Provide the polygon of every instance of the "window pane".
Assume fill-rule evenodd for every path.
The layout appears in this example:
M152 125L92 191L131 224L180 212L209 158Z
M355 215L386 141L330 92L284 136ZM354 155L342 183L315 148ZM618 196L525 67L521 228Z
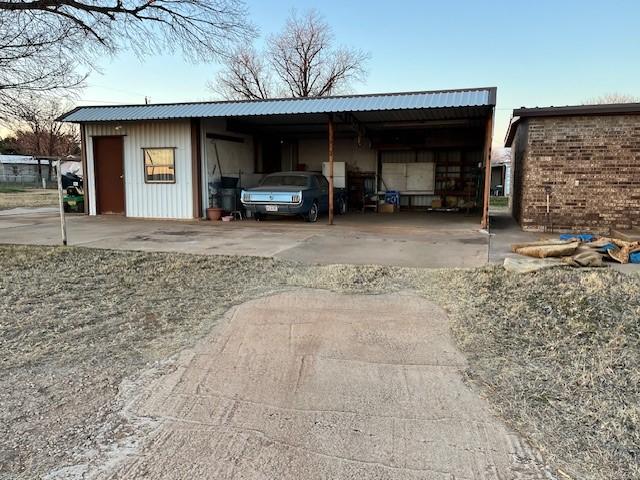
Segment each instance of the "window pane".
M155 148L153 149L143 149L145 173L145 181L148 183L175 183L175 153L173 148Z
M270 175L262 179L261 186L284 186L303 187L307 186L308 181L306 176L300 175Z

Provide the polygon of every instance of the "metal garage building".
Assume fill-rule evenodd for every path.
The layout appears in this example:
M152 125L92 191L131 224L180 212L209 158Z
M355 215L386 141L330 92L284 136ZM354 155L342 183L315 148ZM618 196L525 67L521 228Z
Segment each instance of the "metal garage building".
M490 171L489 161L496 87L485 88L309 98L167 104L79 107L64 115L61 120L80 124L84 167L87 189L86 213L92 215L112 213L131 217L184 219L201 217L209 202L210 185L221 176L238 177L243 188L253 186L267 173L290 170L322 171L323 162L345 162L347 182L352 179L354 185L369 182L379 195L391 189L400 192L402 209L476 209L481 212L486 227Z

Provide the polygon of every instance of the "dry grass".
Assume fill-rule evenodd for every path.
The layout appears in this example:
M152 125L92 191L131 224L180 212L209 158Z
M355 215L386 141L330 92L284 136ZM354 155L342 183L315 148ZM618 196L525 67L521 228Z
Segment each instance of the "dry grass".
M526 275L507 273L501 267L449 273L447 282L450 286L447 304L453 320L454 332L462 349L469 357L470 368L469 375L485 392L502 415L540 449L547 459L574 478L629 480L640 477L640 276L628 276L609 270L588 271L557 269Z
M116 405L118 390L125 378L135 378L141 371L204 336L230 306L261 295L301 286L352 292L383 292L411 289L443 305L451 314L455 334L470 360L469 378L476 382L505 418L544 451L547 457L567 472L579 472L574 478L632 479L640 476L637 464L639 439L638 319L640 315L640 277L626 277L610 271L586 272L561 269L520 276L496 268L440 271L366 266L305 266L268 259L123 252L70 248L0 247L0 373L0 478L35 478L54 468L76 462L106 436L126 435L126 427Z
M58 191L49 189L48 190L36 189L25 189L3 188L0 192L0 210L21 207L32 207L53 206L58 205Z
M9 478L36 478L54 467L78 460L77 455L85 449L94 449L100 426L106 424L115 432L122 421L113 411L121 380L141 371L151 363L166 357L203 336L230 305L269 291L269 285L278 284L273 272L286 272L286 267L275 268L272 260L154 254L61 248L0 247L0 261L3 270L0 282L0 462Z

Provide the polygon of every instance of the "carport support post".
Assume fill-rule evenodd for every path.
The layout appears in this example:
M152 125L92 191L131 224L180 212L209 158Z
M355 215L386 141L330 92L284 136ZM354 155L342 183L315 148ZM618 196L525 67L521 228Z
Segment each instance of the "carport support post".
M484 152L484 165L485 167L483 201L483 212L481 228L488 230L489 226L489 211L490 195L491 173L491 145L493 133L493 110L491 116L487 118Z
M329 116L328 125L328 149L329 171L329 176L328 180L329 184L329 196L328 200L329 204L329 225L333 225L334 215L334 125L332 116Z

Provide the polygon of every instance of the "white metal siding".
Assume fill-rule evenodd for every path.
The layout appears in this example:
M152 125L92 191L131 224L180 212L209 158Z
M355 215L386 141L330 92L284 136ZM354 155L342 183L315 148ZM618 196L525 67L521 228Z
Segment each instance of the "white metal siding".
M114 124L86 124L87 147L86 151L88 190L90 200L89 211L91 215L96 215L93 150L93 136L124 135L124 168L126 207L126 216L131 217L156 218L193 218L190 122L186 121L180 122L150 122L135 124L125 124L117 131ZM143 157L142 148L169 147L175 148L175 164L176 184L145 184L144 179Z

